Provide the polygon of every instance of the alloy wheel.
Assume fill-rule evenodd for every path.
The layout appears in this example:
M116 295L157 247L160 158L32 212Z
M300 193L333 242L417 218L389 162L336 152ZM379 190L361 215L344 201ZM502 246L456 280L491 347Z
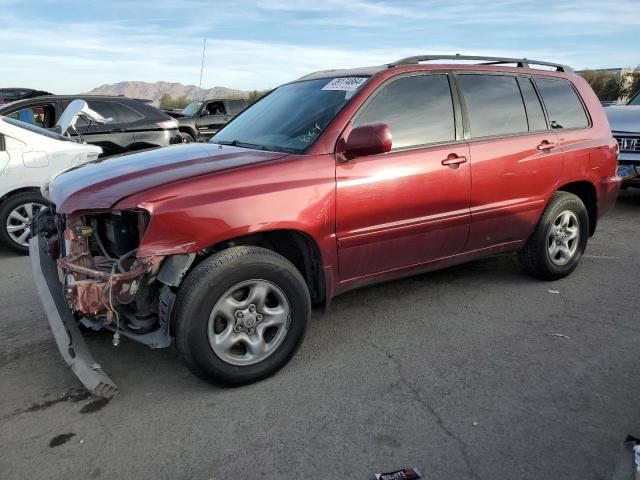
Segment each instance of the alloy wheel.
M39 203L29 202L18 206L10 212L7 218L5 227L8 234L12 241L19 245L24 247L28 246L28 239L31 232L31 224L34 216L42 210L46 208L46 206Z
M215 304L210 314L207 328L210 347L221 360L233 365L244 366L259 363L275 352L284 340L289 329L291 308L289 301L283 291L277 285L265 280L255 279L241 282L228 289Z

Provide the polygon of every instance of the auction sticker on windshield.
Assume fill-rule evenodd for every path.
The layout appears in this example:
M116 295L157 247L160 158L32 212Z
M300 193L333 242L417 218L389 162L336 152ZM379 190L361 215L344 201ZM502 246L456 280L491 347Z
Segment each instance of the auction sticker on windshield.
M363 84L368 80L368 77L343 77L341 78L336 78L332 79L329 83L322 88L322 90L343 91L355 91Z

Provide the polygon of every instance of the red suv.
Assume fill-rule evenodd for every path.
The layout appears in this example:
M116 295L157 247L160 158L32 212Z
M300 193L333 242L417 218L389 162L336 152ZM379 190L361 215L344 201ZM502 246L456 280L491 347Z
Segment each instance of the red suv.
M617 146L600 103L587 83L565 66L522 59L448 56L424 56L404 59L385 66L317 72L279 87L231 121L207 143L181 145L99 161L66 171L42 190L53 206L37 219L30 248L37 287L62 354L88 388L103 396L115 393L115 386L90 356L80 334L78 321L88 328L112 330L115 345L122 335L153 347L166 347L174 341L180 355L195 374L209 382L236 385L256 381L274 373L290 359L303 337L312 306L326 304L338 293L373 283L445 267L501 252L517 252L525 271L538 278L553 281L574 271L600 218L614 204L621 180L616 174Z

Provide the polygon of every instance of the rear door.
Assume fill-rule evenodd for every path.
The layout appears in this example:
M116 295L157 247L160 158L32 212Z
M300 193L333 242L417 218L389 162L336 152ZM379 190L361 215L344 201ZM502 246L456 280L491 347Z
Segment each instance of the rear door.
M462 139L462 130L456 131L457 106L453 101L449 76L445 73L431 73L394 78L379 88L355 116L352 126L382 123L389 125L393 140L391 153L359 157L337 164L337 226L340 278L344 281L410 267L459 253L465 244L469 229L470 167L468 145ZM454 158L459 162L447 167L446 160Z
M471 210L472 221L469 240L464 250L472 251L526 239L533 230L544 208L549 192L560 179L563 168L563 154L558 145L557 135L549 128L538 96L530 77L518 75L458 72L455 76L463 106L466 127L465 134L469 140L472 163Z
M88 99L87 102L90 108L111 121L105 124L98 124L79 119L77 125L77 129L85 142L103 147L103 156L107 156L122 153L128 150L134 143L134 134L130 127L130 122L123 116L118 103L105 100L94 100Z

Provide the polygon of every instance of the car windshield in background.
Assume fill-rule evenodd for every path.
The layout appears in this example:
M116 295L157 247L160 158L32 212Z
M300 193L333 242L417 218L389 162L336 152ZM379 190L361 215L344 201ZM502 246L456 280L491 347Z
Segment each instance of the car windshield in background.
M203 102L197 101L196 102L192 102L183 109L182 112L185 116L192 116L196 114L199 110Z
M630 100L627 105L631 105L640 106L640 91L638 91Z
M369 77L346 77L302 81L281 86L242 113L213 137L210 142L220 144L293 153L301 153L309 147L362 85L367 81Z
M3 117L3 121L7 123L15 126L53 139L65 141L71 141L68 137L61 135L56 132L42 128L38 126L20 121L12 118L7 117Z

